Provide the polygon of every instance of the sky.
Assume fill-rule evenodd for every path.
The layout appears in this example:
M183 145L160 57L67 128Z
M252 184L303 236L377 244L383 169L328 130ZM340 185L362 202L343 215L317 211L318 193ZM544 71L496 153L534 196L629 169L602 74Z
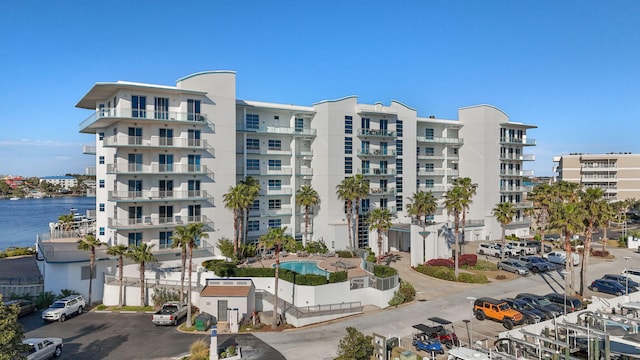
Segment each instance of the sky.
M360 103L399 101L418 110L418 115L457 120L458 108L485 103L498 107L509 115L511 121L537 125L527 136L537 139L537 146L524 149L537 159L524 165L538 176L552 176L553 156L571 153L639 152L640 108L640 1L507 0L325 1L105 1L4 1L0 19L0 175L42 176L84 172L85 167L95 166L95 157L82 154L82 145L94 143L94 136L78 132L80 123L92 113L74 106L96 82L131 81L173 86L183 76L205 70L232 70L237 72L237 97L241 99L303 105L357 94Z

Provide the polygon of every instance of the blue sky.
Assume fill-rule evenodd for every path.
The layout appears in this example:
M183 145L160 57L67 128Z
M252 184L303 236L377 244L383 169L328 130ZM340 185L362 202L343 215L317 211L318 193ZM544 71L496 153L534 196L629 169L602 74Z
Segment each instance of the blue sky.
M78 124L91 114L74 106L95 82L122 80L174 85L176 79L198 71L224 69L237 71L237 98L308 105L319 101L358 94L360 103L400 101L418 110L421 115L455 120L459 107L487 103L504 110L513 121L539 125L529 133L539 145L526 151L536 155L536 162L525 164L538 175L551 175L552 156L574 152L639 152L640 38L640 1L423 1L185 1L180 3L164 1L45 1L22 0L4 2L0 16L0 152L0 174L36 176L83 173L85 167L94 165L92 157L81 154L81 145L94 142L91 136L78 133Z

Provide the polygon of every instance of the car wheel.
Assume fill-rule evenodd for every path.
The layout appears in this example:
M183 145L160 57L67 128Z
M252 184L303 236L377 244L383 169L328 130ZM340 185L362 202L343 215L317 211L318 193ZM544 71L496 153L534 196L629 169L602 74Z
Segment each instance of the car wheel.
M536 267L532 267L532 272L537 273L539 272L539 269Z
M78 316L79 315L82 314L83 310L83 308L84 307L80 306L77 311Z
M479 253L480 255L484 255L484 251L482 250L480 250Z
M59 357L61 355L62 351L62 346L60 345L58 345L55 350L54 355L54 357Z
M502 266L501 265L497 265L497 269L500 270L502 270Z
M65 314L61 314L60 318L60 322L64 322L66 320L66 316Z
M615 295L617 296L621 296L624 294L620 291L618 291L618 293L617 291Z
M509 330L513 329L514 325L513 321L509 319L504 319L503 322L503 326L508 330Z
M486 319L486 317L483 311L480 310L476 312L476 318L481 321Z
M497 252L494 256L497 258L501 257L500 256L499 252L498 254Z
M591 290L595 292L599 292L599 289L596 287L591 287Z

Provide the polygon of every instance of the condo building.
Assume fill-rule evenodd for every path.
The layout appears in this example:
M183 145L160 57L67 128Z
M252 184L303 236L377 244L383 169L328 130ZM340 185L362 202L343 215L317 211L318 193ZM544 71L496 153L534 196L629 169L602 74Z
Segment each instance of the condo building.
M375 252L377 234L369 230L365 215L374 207L388 208L394 215L393 225L384 238L384 251L410 251L413 266L434 257L449 257L452 249L452 219L443 206L443 194L458 177L468 177L479 186L466 216L465 241L494 239L500 236L500 227L490 211L501 201L513 202L520 211L507 231L521 236L529 235L529 223L522 210L526 208L524 178L533 174L523 166L534 157L525 153L525 149L536 144L526 133L535 126L510 121L506 114L493 106L481 105L459 109L458 119L439 119L434 116L421 117L417 110L399 102L363 104L354 96L307 105L295 105L236 99L235 73L230 71L207 71L180 78L174 87L121 81L95 84L76 106L94 112L80 126L80 131L95 136L96 176L97 238L109 244L153 243L155 252L170 248L173 231L176 226L193 222L204 223L209 234L208 246L223 237L233 239L233 214L223 203L223 195L239 182L251 176L260 183L260 194L252 205L245 223L249 241L255 241L271 227L287 227L287 232L300 241L322 240L331 251L350 248L345 203L336 196L336 187L344 178L360 174L369 182L370 192L359 204L358 218L351 221L358 248L371 247ZM406 211L408 200L416 191L431 191L439 201L438 211L428 219L428 225L413 224ZM304 209L296 205L296 192L302 185L310 185L319 193L320 202L311 212L307 239L305 235Z
M554 173L559 180L577 183L586 188L594 187L603 189L605 198L610 201L617 201L640 197L640 155L627 152L613 153L597 154L574 153L554 157Z

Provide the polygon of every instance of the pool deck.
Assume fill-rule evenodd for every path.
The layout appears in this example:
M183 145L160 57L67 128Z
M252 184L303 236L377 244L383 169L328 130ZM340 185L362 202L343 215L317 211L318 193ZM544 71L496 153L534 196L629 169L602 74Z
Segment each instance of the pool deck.
M281 263L289 261L311 261L318 262L318 267L324 270L331 272L343 271L345 266L343 265L347 265L348 278L354 278L366 276L369 274L361 268L361 260L358 258L339 258L337 255L328 257L326 256L316 255L300 256L294 253L291 253L285 256L280 255L280 261ZM250 267L271 267L275 262L275 258L273 259L262 259L248 265Z

